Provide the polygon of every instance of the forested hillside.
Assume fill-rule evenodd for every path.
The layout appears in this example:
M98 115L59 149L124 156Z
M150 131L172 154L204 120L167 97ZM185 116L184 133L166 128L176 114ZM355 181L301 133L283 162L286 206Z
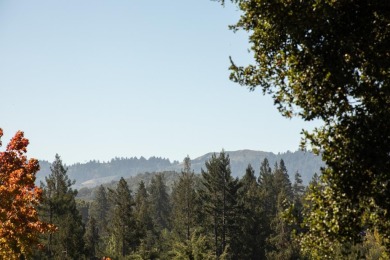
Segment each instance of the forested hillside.
M259 168L255 169L249 164L241 178L232 177L230 158L226 152L212 154L202 167L201 174L195 174L192 168L190 158L185 158L181 172L169 172L147 173L99 186L92 190L84 188L79 191L72 189L72 183L58 155L51 166L51 172L43 185L43 201L39 208L39 215L45 221L57 227L57 232L42 235L40 239L42 250L34 250L32 257L36 259L62 259L66 251L65 259L100 259L107 256L113 259L288 259L309 259L309 255L301 249L300 243L307 239L309 224L303 220L313 211L310 197L323 188L321 181L315 173L308 187L304 185L300 174L296 171L292 182L283 159L279 160L272 166L267 158L263 159ZM350 245L338 245L332 248L332 259L343 259L345 252L355 256L361 256L384 253L382 241L375 238L376 232L368 229L361 233L361 242Z
M118 182L111 182L91 190L84 188L79 191L74 188L75 181L68 176L68 170L58 154L50 165L50 172L38 188L33 184L38 167L38 161L24 157L28 141L19 131L8 145L5 152L0 152L1 172L2 227L0 233L3 238L0 242L0 255L2 259L106 259L210 259L215 260L232 259L322 259L313 256L310 246L313 242L311 232L313 225L329 224L309 221L318 210L315 197L327 191L323 179L314 174L309 186L305 187L300 174L296 171L292 182L283 158L271 166L267 157L263 159L257 172L249 163L242 177L232 177L230 155L222 151L206 160L200 174L195 174L189 156L184 159L180 173L173 171L140 174L127 180L121 177ZM378 230L367 226L359 230L359 240L333 243L325 259L369 259L387 259L386 241L379 235ZM321 207L329 207L334 201L322 201ZM337 228L337 224L331 223L331 228Z
M310 152L306 151L298 151L292 152L288 151L284 153L275 154L271 152L256 151L250 150L241 150L237 151L226 151L230 158L232 175L235 177L242 177L244 174L249 163L257 171L260 167L262 161L266 158L268 159L270 165L272 166L281 160L285 162L291 180L293 181L294 175L297 171L301 174L304 184L307 185L314 174L320 172L320 168L324 166L320 156L317 156ZM212 157L213 153L208 153L191 161L192 167L196 173L200 173L206 161ZM179 171L181 170L176 168L175 170ZM181 163L180 167L184 167Z
M133 158L115 158L108 162L102 162L94 160L84 163L79 163L68 165L68 174L70 178L76 180L75 187L94 186L114 180L118 181L122 177L128 177L137 175L139 173L162 171L173 167L180 163L176 161L172 162L168 159L157 157L150 157L149 159L132 157ZM50 174L50 163L46 161L40 161L41 169L37 176L37 181L41 181Z
M121 177L128 178L141 173L152 172L173 171L180 172L184 165L176 161L172 162L168 159L157 157L152 157L146 160L144 157L138 158L115 158L108 162L91 161L86 163L79 163L68 166L68 174L70 178L76 180L75 188L92 187L113 181L118 181ZM319 157L314 155L310 152L298 151L275 154L270 152L266 152L247 150L240 150L238 151L227 151L230 157L231 163L231 169L233 177L242 177L248 164L252 165L254 169L259 169L261 161L267 158L272 166L283 158L285 162L292 181L293 175L298 171L302 176L303 181L306 186L315 172L319 173L320 169L324 164ZM210 159L213 153L208 153L191 161L192 166L195 173L200 173L206 161ZM50 163L46 161L40 161L41 169L37 176L38 183L43 180L50 172Z

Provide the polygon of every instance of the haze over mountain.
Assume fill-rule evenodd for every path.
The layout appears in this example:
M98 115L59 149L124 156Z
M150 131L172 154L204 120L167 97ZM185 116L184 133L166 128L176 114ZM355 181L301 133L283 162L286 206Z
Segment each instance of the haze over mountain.
M121 177L127 178L138 174L147 172L152 173L152 172L173 171L180 172L183 167L182 163L175 161L171 162L169 159L158 157L151 157L147 159L143 157L138 158L133 157L131 158L115 158L108 162L101 162L93 160L86 163L78 163L67 166L69 178L76 181L74 188L91 187L117 180ZM320 169L324 164L320 157L315 155L310 152L300 151L280 153L276 154L269 152L246 150L241 150L237 151L226 151L230 157L232 175L236 177L241 177L245 172L246 168L250 163L258 175L261 162L267 157L272 168L276 162L278 162L283 159L287 168L291 181L297 171L300 173L305 185L309 182L315 172L319 173ZM200 173L202 168L205 168L205 162L210 159L213 153L211 152L197 158L191 160L192 168L195 173ZM44 180L44 178L50 174L50 162L44 161L40 161L41 169L37 176L37 183Z

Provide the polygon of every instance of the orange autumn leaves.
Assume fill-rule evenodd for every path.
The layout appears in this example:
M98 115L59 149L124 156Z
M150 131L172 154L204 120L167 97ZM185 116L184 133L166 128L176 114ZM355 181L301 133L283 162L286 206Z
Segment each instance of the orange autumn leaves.
M18 131L8 144L5 151L0 153L0 257L7 257L7 259L16 259L23 255L28 255L34 247L34 245L38 245L38 238L39 234L49 231L54 231L54 226L39 221L36 207L40 202L42 194L42 190L34 184L36 176L35 176L39 169L39 165L37 159L31 159L27 160L26 154L29 141L24 136L23 132ZM4 133L0 127L0 139Z

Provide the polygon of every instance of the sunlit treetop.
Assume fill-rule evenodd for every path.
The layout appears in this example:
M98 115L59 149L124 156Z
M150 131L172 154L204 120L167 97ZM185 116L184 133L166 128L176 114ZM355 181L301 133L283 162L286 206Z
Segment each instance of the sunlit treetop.
M390 19L390 5L389 1L323 0L300 1L294 0L273 1L269 0L233 0L243 13L237 24L230 26L234 30L244 30L250 33L249 40L255 63L247 66L239 66L232 63L231 79L252 89L260 87L267 93L271 93L281 112L287 116L296 114L307 120L319 118L325 121L332 120L340 120L344 117L361 111L372 113L385 104L389 104L390 53L389 49Z
M27 160L26 156L27 148L29 141L24 136L23 132L18 131L8 144L5 151L0 153L0 257L6 259L19 259L22 255L27 256L31 253L35 246L39 246L38 241L39 234L50 231L54 231L55 227L39 221L36 206L41 202L42 191L39 187L35 186L35 176L39 169L39 165L36 159ZM0 128L0 137L4 134Z

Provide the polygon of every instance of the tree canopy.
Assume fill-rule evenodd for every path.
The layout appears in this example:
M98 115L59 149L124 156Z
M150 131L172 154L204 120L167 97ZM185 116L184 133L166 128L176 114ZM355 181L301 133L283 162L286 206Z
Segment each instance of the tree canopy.
M54 231L55 227L46 223L41 221L38 217L36 206L41 202L42 194L42 190L38 187L34 183L39 167L37 159L27 159L26 155L29 142L24 136L24 132L18 131L8 144L5 151L0 153L0 258L9 259L18 259L21 257L29 256L35 247L39 245L39 234L50 231ZM0 139L4 133L0 127Z
M357 238L358 230L368 223L361 223L365 215L374 214L377 221L371 221L370 225L377 225L384 236L390 239L389 224L382 219L389 219L388 213L390 209L390 184L389 180L390 162L390 2L377 0L310 0L306 1L288 0L232 0L239 8L242 14L238 22L231 26L232 30L243 30L249 32L249 44L254 60L253 64L240 66L231 61L230 79L253 90L259 87L267 94L271 95L277 108L286 117L298 116L307 121L318 119L324 124L312 132L304 131L304 146L308 140L316 153L321 153L328 167L322 171L326 194L318 195L316 199L334 199L337 205L348 205L342 214L330 214L332 219L326 220L336 223L338 218L344 219L343 213L353 217L355 229L339 230L333 235ZM328 210L320 207L321 212Z
M83 239L84 231L84 226L82 222L82 218L76 206L76 199L77 191L72 188L74 181L70 180L67 173L67 169L57 153L50 168L52 173L45 178L45 183L40 183L43 190L43 200L40 206L40 216L49 223L54 224L57 228L57 232L42 238L41 242L45 247L45 252L41 255L34 256L39 259L78 259L84 255L84 243Z

